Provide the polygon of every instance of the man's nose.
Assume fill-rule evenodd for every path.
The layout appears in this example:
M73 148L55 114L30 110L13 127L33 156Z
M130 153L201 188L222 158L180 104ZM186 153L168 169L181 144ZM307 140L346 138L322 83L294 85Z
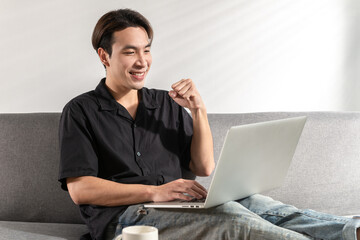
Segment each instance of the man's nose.
M136 62L136 65L141 67L145 67L147 66L147 62L145 57L144 54L139 54Z

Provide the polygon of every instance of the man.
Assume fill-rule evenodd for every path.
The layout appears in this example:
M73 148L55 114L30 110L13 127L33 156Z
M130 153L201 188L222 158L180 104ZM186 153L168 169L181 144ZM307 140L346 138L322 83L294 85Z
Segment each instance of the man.
M60 124L60 135L61 157L59 180L64 190L68 190L72 199L80 208L82 216L89 228L92 239L112 239L121 232L123 227L136 224L153 225L159 228L160 236L164 239L188 238L193 239L307 239L311 236L319 238L338 239L342 234L345 239L356 239L355 230L360 224L353 220L312 212L305 212L263 196L257 195L209 209L196 211L144 209L140 203L152 201L158 202L179 199L190 200L194 197L200 199L206 197L206 189L195 181L182 179L181 168L189 170L198 176L208 176L214 169L212 138L205 106L200 95L191 79L184 79L172 84L170 92L144 88L144 82L152 62L150 50L153 36L153 31L148 21L140 13L127 9L110 12L101 17L94 29L92 41L93 46L106 70L106 78L102 79L96 89L74 98L64 108ZM191 117L184 109L190 109Z

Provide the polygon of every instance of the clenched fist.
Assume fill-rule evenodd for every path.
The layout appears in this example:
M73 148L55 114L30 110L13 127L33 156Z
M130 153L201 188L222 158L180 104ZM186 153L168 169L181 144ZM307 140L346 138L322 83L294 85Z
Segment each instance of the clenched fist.
M171 86L173 90L170 91L169 94L172 99L181 106L187 108L191 111L199 109L203 109L206 107L205 106L199 93L195 85L191 79L183 79L180 81L175 83Z

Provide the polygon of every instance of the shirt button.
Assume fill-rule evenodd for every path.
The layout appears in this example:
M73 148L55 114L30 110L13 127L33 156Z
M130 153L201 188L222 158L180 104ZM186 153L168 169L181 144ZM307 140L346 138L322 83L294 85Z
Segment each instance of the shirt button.
M137 156L140 157L141 155L141 153L139 152L137 152Z
M138 126L134 123L133 127L134 125L134 129L135 128Z

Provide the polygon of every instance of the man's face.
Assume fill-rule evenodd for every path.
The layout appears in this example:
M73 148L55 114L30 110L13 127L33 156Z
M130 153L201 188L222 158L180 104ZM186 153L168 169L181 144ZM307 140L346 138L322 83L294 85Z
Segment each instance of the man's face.
M147 33L143 28L137 27L130 27L123 30L119 31L113 33L114 42L112 46L112 53L111 57L108 57L107 76L107 81L110 80L112 85L115 85L117 88L125 90L140 90L144 85L144 81L150 68L152 61L152 57L150 51L150 45Z

